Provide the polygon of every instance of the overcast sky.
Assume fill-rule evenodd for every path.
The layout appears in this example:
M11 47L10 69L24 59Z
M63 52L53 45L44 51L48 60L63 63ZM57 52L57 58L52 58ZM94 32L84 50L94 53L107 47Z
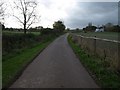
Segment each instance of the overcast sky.
M38 4L37 9L36 7L37 11L36 13L41 16L39 23L32 25L35 26L39 26L48 27L52 28L54 21L60 20L64 21L64 24L69 28L82 28L86 26L89 22L92 22L94 26L95 25L100 25L105 24L109 22L114 23L112 24L117 24L118 22L118 5L117 1L120 1L118 0L105 0L109 2L101 2L103 1L98 2L96 2L100 0L85 0L84 1L84 2L81 0L37 0ZM7 13L10 13L6 16L5 21L5 26L10 27L15 27L13 28L21 27L20 25L15 18L11 17L9 14L12 14L11 6L13 5L13 0L6 0L7 2ZM109 1L113 1L115 2L111 2Z

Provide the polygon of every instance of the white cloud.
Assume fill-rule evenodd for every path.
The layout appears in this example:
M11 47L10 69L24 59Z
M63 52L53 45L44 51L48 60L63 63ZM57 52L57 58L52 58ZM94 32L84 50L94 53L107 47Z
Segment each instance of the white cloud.
M38 1L40 2L39 5L37 12L39 12L41 16L41 24L44 26L48 26L48 24L51 28L53 26L51 25L55 22L53 21L59 20L63 20L69 17L69 12L71 12L74 8L75 6L76 8L76 3L78 3L73 0L47 0L46 2L42 0L43 1Z

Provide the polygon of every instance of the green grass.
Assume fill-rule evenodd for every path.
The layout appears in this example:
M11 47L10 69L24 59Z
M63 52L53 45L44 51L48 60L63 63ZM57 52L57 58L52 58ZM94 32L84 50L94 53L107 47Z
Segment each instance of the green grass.
M2 33L24 33L24 32L12 31L2 31Z
M28 33L32 33L36 35L40 35L40 32L30 32Z
M99 38L106 39L114 40L118 40L118 35L119 37L120 33L114 32L91 32L83 33L85 32L80 32L75 34L86 36L89 37L95 37L95 36Z
M12 81L13 83L13 81L15 78L19 73L19 71L20 73L22 69L23 70L25 66L33 60L36 56L37 55L52 41L54 41L52 40L56 37L53 38L52 36L50 40L49 38L47 41L47 38L44 42L37 44L35 44L37 45L31 48L27 48L25 49L21 52L17 54L13 57L8 59L9 60L5 60L2 64L3 65L2 68L3 72L2 73L3 87L8 86Z
M117 72L106 67L107 65L107 63L103 60L102 60L99 58L98 57L86 54L84 50L79 47L81 46L79 46L73 42L70 35L68 37L68 41L73 50L80 60L80 61L86 68L90 74L95 80L98 85L103 88L120 88L120 74L117 73Z
M42 35L27 34L26 35L22 33L11 33L3 32L2 37L2 46L3 44L2 50L3 50L2 54L3 58L2 61L3 61L8 57L9 59L9 56L16 56L14 54L21 52L22 48L24 50L26 48L30 48L35 45L39 42L40 42L45 39L44 38ZM43 38L42 39L38 41L39 38Z
M2 33L15 34L24 34L24 32L20 31L21 32L17 31L2 31ZM27 32L27 34L31 33L35 35L40 35L40 32Z

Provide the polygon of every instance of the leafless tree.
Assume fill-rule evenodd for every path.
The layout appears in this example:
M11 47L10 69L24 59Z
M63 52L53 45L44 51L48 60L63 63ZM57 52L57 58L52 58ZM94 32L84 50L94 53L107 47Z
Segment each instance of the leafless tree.
M4 8L3 7L4 3L2 2L0 2L0 19L3 19L4 13Z
M13 16L22 24L24 29L24 33L26 34L27 30L32 24L36 22L37 18L37 15L35 14L35 10L37 6L37 2L35 1L21 0L17 0L17 2L14 2L15 6L16 9L20 11L18 12L21 14L17 15L14 14Z
M5 11L4 6L4 2L0 1L0 35L1 35L1 30L3 29L4 25L3 21L4 19L4 9ZM0 36L0 37L1 37L1 36Z

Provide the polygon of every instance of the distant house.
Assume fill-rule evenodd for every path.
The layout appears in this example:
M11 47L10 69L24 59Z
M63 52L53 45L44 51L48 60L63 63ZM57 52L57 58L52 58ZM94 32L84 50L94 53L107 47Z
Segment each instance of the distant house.
M104 29L96 29L95 32L104 32Z
M97 27L95 31L96 32L104 32L104 27Z

